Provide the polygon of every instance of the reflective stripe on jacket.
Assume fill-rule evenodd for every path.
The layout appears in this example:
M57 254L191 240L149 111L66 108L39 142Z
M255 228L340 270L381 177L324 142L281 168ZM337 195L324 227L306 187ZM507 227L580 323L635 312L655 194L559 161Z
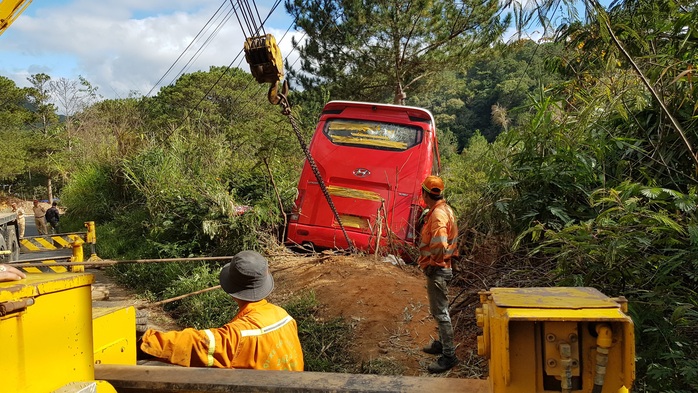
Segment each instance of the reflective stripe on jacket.
M421 233L421 237L419 246L420 254L418 261L419 266L423 269L428 266L432 265L447 268L451 268L451 257L458 255L457 244L458 229L454 213L444 200L439 200L430 210L427 215Z
M304 367L302 349L298 338L296 321L282 308L263 300L247 304L235 317L231 322L219 328L200 330L189 328L181 331L161 332L149 329L144 334L141 349L149 354L181 366L281 370L302 371Z

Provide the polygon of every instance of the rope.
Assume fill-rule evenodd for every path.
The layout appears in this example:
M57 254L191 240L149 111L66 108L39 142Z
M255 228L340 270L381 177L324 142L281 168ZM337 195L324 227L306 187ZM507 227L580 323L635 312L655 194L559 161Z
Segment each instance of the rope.
M302 149L319 185L324 196L328 203L348 245L350 251L354 253L354 246L347 233L344 227L323 179L312 156L311 155L297 124L291 112L289 102L284 94L278 94L279 99L279 103L282 107L282 114L288 117L293 129L293 130L297 137Z
M141 305L136 307L139 310L153 307L158 306L186 298L190 296L196 295L204 293L221 288L221 285L217 285L215 286L196 291L192 292L182 295L170 298L160 301L148 304Z
M21 263L12 263L12 266L17 267L34 267L57 266L92 266L96 267L105 266L111 266L121 264L157 263L166 262L185 262L208 261L228 261L232 259L232 256L220 256L216 257L202 257L180 258L148 259L126 260L106 260L90 262L59 262L47 264L38 262Z

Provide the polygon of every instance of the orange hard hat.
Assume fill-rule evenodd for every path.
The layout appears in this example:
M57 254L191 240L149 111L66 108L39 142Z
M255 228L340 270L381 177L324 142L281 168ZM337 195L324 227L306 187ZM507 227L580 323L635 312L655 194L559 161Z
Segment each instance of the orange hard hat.
M441 195L445 187L442 179L437 176L433 175L426 177L422 184L422 188L427 192L434 195Z

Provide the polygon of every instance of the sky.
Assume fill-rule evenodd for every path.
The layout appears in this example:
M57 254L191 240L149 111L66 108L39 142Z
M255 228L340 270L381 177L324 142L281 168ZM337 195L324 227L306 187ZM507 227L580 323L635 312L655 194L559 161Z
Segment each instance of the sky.
M97 93L105 98L126 98L133 91L138 95L155 94L163 86L173 83L181 73L189 73L199 70L208 70L210 66L234 66L250 72L243 53L244 34L234 12L226 22L223 16L233 9L228 0L34 0L6 31L0 36L0 75L11 79L20 87L31 86L27 79L31 74L46 73L54 80L62 78L76 81L80 75L98 89ZM281 2L265 23L265 33L275 35L283 56L293 63L297 57L292 45L291 34L301 38L303 34L290 30L292 19L287 15ZM256 0L256 4L261 20L265 19L274 5L275 0ZM191 43L214 15L218 15L196 41Z
M30 87L27 77L43 72L55 80L62 78L75 81L81 76L91 84L103 98L126 98L132 92L137 95L155 95L161 87L174 83L180 74L202 70L208 70L210 66L234 66L250 72L243 54L244 33L234 13L226 22L222 16L232 10L231 1L225 0L33 0L22 14L0 37L0 75L11 79L20 87ZM277 0L257 0L248 4L256 4L261 20L266 19L265 32L275 36L282 54L292 65L297 62L297 51L293 50L291 35L302 41L304 35L291 29L292 18L285 12L283 1L269 14ZM533 38L541 36L534 27L529 36ZM210 29L201 31L208 24ZM213 28L220 25L220 31Z

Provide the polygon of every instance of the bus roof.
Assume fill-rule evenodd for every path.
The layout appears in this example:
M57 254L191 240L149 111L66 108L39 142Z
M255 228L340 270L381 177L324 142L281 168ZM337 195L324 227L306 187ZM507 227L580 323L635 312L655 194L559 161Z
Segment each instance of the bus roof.
M408 113L417 117L427 117L435 127L435 121L432 113L428 110L424 108L409 106L390 104L377 103L354 101L330 101L324 106L323 111L324 112L329 110L344 109L348 107L361 108L366 108L377 107L390 110L401 111L407 111Z

